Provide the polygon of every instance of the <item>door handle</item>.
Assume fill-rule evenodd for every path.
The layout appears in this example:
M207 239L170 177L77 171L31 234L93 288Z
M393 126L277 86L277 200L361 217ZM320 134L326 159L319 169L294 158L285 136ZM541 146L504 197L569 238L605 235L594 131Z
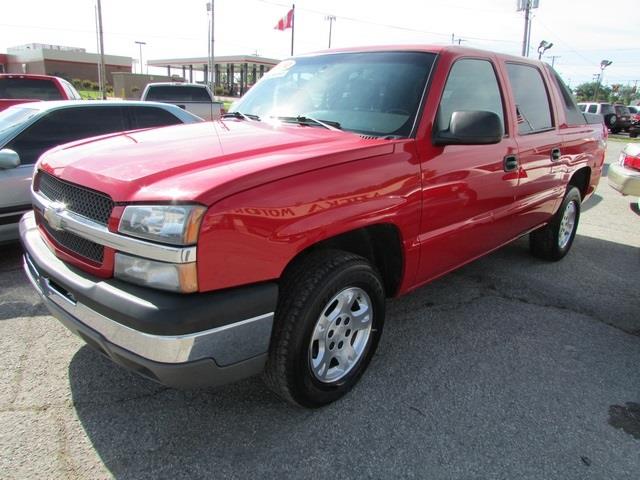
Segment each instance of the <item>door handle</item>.
M553 161L557 161L559 160L561 156L561 152L559 148L553 148L551 151L551 160Z
M518 160L516 155L508 155L504 157L503 164L503 168L505 172L513 171L518 169Z

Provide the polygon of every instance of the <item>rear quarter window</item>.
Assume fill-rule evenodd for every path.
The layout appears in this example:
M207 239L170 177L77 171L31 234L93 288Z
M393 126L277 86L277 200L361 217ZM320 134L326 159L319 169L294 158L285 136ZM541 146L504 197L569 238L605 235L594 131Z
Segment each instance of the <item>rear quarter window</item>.
M579 125L587 123L583 113L585 105L578 106L571 92L556 71L549 67L550 71L555 82L555 84L561 95L566 119L569 125Z

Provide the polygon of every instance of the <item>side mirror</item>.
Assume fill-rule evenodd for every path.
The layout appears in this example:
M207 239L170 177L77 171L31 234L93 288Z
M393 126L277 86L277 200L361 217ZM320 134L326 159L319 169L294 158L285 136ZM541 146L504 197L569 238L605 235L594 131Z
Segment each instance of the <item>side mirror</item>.
M9 169L18 167L20 164L20 159L19 155L15 151L8 149L2 149L0 152L0 169Z
M433 143L440 146L449 145L471 145L494 144L498 143L503 139L504 132L502 121L496 113L487 111L457 111L452 114L450 121L449 129L436 132L433 137Z

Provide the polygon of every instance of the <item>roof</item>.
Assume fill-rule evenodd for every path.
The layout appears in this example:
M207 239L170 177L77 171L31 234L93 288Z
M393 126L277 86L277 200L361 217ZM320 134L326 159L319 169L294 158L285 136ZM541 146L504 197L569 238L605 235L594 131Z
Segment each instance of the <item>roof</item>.
M0 74L0 78L17 78L40 79L44 79L48 80L53 79L60 79L60 77L48 75L34 74L11 73L6 73L4 74Z
M174 68L180 68L192 65L195 70L200 70L209 63L209 57L191 57L179 58L157 59L152 59L147 61L149 66L162 67L170 66ZM270 65L274 66L280 62L280 59L271 58L254 55L242 55L220 56L216 55L214 58L216 64L237 63L254 63Z
M338 48L318 51L300 55L295 55L291 58L312 56L325 54L346 53L379 52L423 52L439 54L451 53L458 55L490 55L513 61L538 64L545 63L533 58L517 56L493 51L455 45L415 44L399 45L383 45L354 47Z
M133 100L56 100L54 101L39 101L26 103L15 105L15 107L20 107L34 109L41 111L45 111L60 108L76 108L90 106L160 106L164 108L179 108L174 105L165 103L157 102Z

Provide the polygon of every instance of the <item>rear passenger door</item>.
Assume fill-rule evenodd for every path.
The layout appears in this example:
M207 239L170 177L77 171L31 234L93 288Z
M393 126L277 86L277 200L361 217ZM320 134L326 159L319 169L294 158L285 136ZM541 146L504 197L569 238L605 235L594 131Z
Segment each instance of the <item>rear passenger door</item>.
M562 138L556 128L549 87L541 70L535 65L508 62L505 66L515 104L516 126L515 138L518 146L519 182L516 191L516 208L518 212L513 219L513 224L519 232L524 232L546 222L554 212L559 200L564 194L562 183L563 172L562 161Z

